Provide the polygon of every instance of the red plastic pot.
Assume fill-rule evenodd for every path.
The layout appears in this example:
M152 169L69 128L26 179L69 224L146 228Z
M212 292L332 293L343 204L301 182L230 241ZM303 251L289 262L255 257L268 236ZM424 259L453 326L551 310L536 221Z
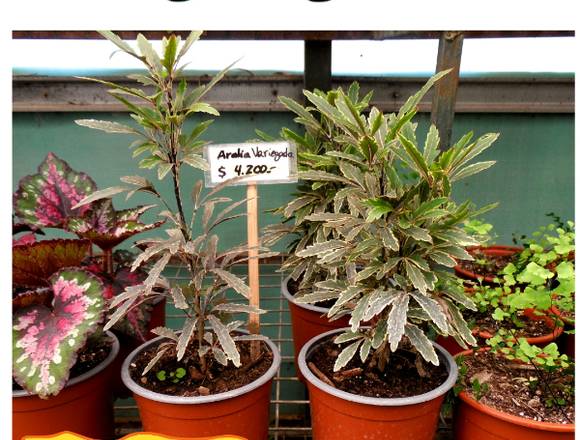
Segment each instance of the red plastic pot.
M472 251L479 250L485 255L492 256L510 256L521 252L524 248L515 246L495 245L486 247L482 246L470 247L466 249L471 255ZM488 284L495 284L494 280L495 276L485 276L479 275L466 269L459 264L457 264L454 268L456 275L464 279L475 281L480 280Z
M13 391L12 401L13 409L13 440L19 440L25 435L48 435L64 431L71 431L93 438L106 440L114 438L113 397L111 384L114 372L113 361L117 356L119 351L119 342L113 333L107 331L107 335L113 339L113 347L107 358L92 370L70 380L65 387L59 394L48 399L41 399L35 395L31 395L24 391Z
M268 436L270 398L272 381L280 366L281 358L277 348L271 341L265 341L273 354L273 363L266 373L254 382L234 390L209 396L184 397L167 395L153 392L142 387L130 377L129 366L133 359L139 352L164 338L158 337L145 343L131 353L124 361L121 374L123 382L132 392L139 409L143 430L178 437L229 435L238 435L253 440L266 440Z
M563 327L557 326L555 321L550 317L546 315L536 315L532 309L525 309L524 314L528 319L535 320L544 320L553 331L545 335L526 338L527 342L540 347L544 347L550 343L556 341L562 334L564 330ZM450 354L454 355L465 350L452 337L437 336L436 342L446 349ZM477 329L472 332L472 334L477 337L485 340L490 338L494 335L487 331L478 331Z
M511 415L481 404L469 396L466 391L459 392L460 403L454 418L454 440L515 440L519 439L532 440L574 440L575 425L569 425L541 422ZM473 354L473 349L456 354L455 358L460 355L468 356Z
M342 317L334 321L330 321L325 315L329 309L327 308L313 305L296 303L294 296L288 291L288 284L290 276L282 281L281 290L282 294L288 301L291 318L295 365L298 366L298 355L303 346L311 339L318 335L328 331L345 327L349 325L347 317ZM304 378L298 370L297 375L300 380L304 383Z
M446 392L452 388L457 378L457 367L452 357L443 349L435 344L441 363L447 367L449 375L444 383L430 392L416 396L401 398L375 398L356 395L339 390L326 384L311 372L307 365L308 355L322 340L348 329L340 329L327 332L314 338L304 345L299 355L299 367L307 382L310 399L313 438L317 440L351 440L370 439L393 440L432 440L436 432L440 410Z

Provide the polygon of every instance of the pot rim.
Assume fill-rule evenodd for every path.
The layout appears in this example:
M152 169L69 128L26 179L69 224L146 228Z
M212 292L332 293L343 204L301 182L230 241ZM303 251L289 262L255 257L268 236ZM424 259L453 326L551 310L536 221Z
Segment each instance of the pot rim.
M575 424L563 424L537 421L505 413L489 406L482 404L474 399L463 389L458 395L462 402L483 413L495 418L517 425L544 431L559 432L575 432ZM468 356L473 354L473 350L466 350L454 355L454 357L461 356ZM488 350L487 346L484 350Z
M458 373L458 368L452 356L442 347L436 343L432 343L440 355L440 359L447 365L448 375L447 379L440 385L436 388L426 393L414 396L394 398L381 398L362 396L346 392L332 387L326 384L319 379L311 372L306 363L306 358L315 344L326 337L349 329L349 327L327 331L309 340L303 347L300 352L298 359L298 364L300 371L310 384L325 392L341 399L360 404L384 407L405 406L418 404L433 400L443 395L453 387L457 379Z
M205 396L174 396L151 391L141 386L130 377L129 370L129 366L135 356L145 348L157 342L166 338L161 335L142 344L131 352L123 362L121 370L121 378L126 387L138 396L161 403L184 405L192 405L212 403L234 398L252 391L265 384L272 379L279 369L281 362L281 357L278 349L274 343L269 339L263 340L272 352L273 356L272 365L264 374L254 381L239 388L221 393ZM244 333L249 332L238 330Z
M92 369L66 382L65 386L61 392L68 387L73 386L89 379L96 375L108 367L118 355L120 348L120 344L118 339L114 333L110 331L106 331L105 333L112 341L112 345L111 350L106 358L99 364ZM30 393L25 390L12 391L12 398L36 396L36 393Z
M503 245L490 245L488 246L472 246L465 248L468 252L470 251L479 250L491 252L498 251L502 253L511 251L512 255L523 251L525 249L521 246ZM495 283L496 276L486 275L481 275L466 269L460 264L459 260L454 267L454 269L457 273L463 276L473 280L483 280L489 283Z
M292 276L288 276L284 278L281 284L281 290L282 294L288 301L297 306L301 308L305 309L322 314L325 314L331 309L323 307L310 304L301 303L297 303L293 295L289 293L288 287L288 283Z

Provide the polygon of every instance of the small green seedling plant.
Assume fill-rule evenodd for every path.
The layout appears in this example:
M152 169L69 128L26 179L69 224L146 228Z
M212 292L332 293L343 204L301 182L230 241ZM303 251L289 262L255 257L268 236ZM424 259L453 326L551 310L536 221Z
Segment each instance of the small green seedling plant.
M542 348L528 343L525 338L516 338L512 331L502 329L487 342L493 352L509 360L522 363L532 367L535 374L526 383L529 387L531 392L542 396L542 402L547 408L568 406L574 403L574 362L565 354L561 354L555 341ZM539 389L542 393L534 393Z

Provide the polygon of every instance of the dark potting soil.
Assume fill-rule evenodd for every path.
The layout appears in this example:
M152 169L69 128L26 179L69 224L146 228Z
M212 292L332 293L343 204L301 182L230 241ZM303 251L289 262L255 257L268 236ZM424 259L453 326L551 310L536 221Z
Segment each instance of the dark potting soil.
M102 337L98 337L89 338L84 346L77 354L77 358L73 366L70 371L69 380L73 379L93 369L104 361L112 350L113 342L108 336L104 335ZM22 388L12 379L12 387L13 391L22 390Z
M328 339L317 346L308 357L307 362L311 363L331 381L337 389L353 394L369 397L393 398L414 396L428 392L436 388L444 382L448 376L447 370L442 364L435 366L430 363L423 362L423 366L427 374L424 378L420 376L415 366L415 360L416 354L400 346L398 350L390 355L391 359L384 372L380 372L376 367L371 367L368 359L363 365L357 352L353 358L339 373L333 373L333 367L340 350L345 344L335 344L332 339Z
M554 329L549 326L544 320L534 320L522 315L519 318L524 325L523 327L517 327L511 320L497 321L488 313L483 313L466 310L463 314L465 320L467 321L470 328L488 332L488 333L495 334L499 328L503 328L507 330L514 330L516 337L523 337L527 338L548 335L552 333Z
M518 257L517 253L512 255L504 256L485 255L481 250L474 250L469 252L474 257L474 261L460 260L459 265L465 270L486 277L494 277L506 266L510 263L516 261ZM486 261L482 265L482 261Z
M466 383L470 384L476 380L482 385L487 384L487 392L482 393L479 402L493 408L512 415L543 422L566 424L574 423L574 398L568 398L568 403L564 406L553 405L549 407L545 406L546 399L551 398L551 392L557 397L564 397L560 385L565 384L574 387L574 376L556 372L548 378L545 372L536 370L531 364L518 364L497 356L487 351L477 351L474 355L464 357L464 362L467 367ZM539 376L544 376L550 385L550 390L543 386ZM475 399L476 397L471 389L467 389L468 394ZM530 382L537 385L530 386Z
M199 357L197 353L197 342L191 343L181 361L177 361L176 345L171 346L162 356L152 369L145 376L141 376L145 368L157 353L157 343L138 354L130 365L129 371L132 379L143 387L151 391L163 394L177 396L196 396L222 393L242 387L256 380L265 374L272 364L273 360L273 354L266 344L260 340L260 354L254 362L250 357L250 341L237 341L236 345L240 353L241 367L237 369L230 361L225 367L207 355L208 366L207 373L203 375L199 368ZM185 376L177 380L171 374L176 372L180 367L186 371ZM162 374L157 374L164 370L165 379L161 381Z

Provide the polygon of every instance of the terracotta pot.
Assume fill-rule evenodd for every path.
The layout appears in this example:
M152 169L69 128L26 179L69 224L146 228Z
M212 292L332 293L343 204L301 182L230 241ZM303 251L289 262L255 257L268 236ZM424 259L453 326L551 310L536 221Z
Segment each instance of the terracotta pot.
M544 315L535 315L532 309L525 309L524 314L528 319L535 320L544 320L553 331L545 335L526 338L527 342L540 347L544 347L550 343L556 341L562 334L564 330L563 327L557 326L555 321L550 316ZM446 337L438 336L435 340L451 354L454 355L465 350L466 349L462 347L451 337ZM486 340L492 338L493 334L487 331L479 331L476 329L471 333L478 338Z
M436 433L441 405L447 391L453 387L457 378L457 367L452 357L441 347L435 344L441 363L447 367L449 375L444 383L430 392L412 397L398 398L375 398L356 395L339 390L324 383L309 370L306 359L315 346L328 337L349 329L339 329L330 331L317 336L304 345L299 355L299 367L307 382L310 399L310 409L312 422L313 438L317 440L355 440L366 439L399 440L411 439L420 440L432 440Z
M470 253L475 250L480 250L484 255L495 256L510 256L521 252L524 248L515 246L493 245L494 246L483 247L470 247L466 249ZM456 275L464 279L475 281L481 280L483 282L489 284L496 284L494 281L495 276L485 276L479 275L466 269L459 264L457 264L454 268Z
M292 325L292 332L294 348L294 355L295 365L298 366L298 355L303 346L311 339L318 335L330 330L342 328L348 326L349 317L342 317L334 321L330 321L325 315L329 310L328 308L307 304L300 304L295 302L295 297L288 291L288 284L290 276L282 281L281 288L282 294L288 301ZM297 375L300 380L304 383L304 378L300 371L296 371Z
M255 381L237 389L215 395L191 397L172 396L153 392L142 387L129 376L129 365L139 352L164 338L158 337L145 343L132 352L123 363L122 372L122 381L132 392L139 409L143 430L178 437L229 435L238 435L253 440L265 440L268 436L270 398L272 381L280 366L281 358L277 347L270 341L265 341L273 354L272 365L265 374Z
M113 361L117 356L119 351L119 342L113 333L107 331L107 335L113 339L112 349L107 358L95 368L70 380L65 387L59 394L48 399L41 399L24 391L13 391L12 399L13 411L13 439L18 440L25 435L48 435L63 431L72 431L89 437L101 439L112 439L114 432L113 403L111 382L114 374Z
M516 440L520 439L531 440L574 440L575 425L567 425L534 421L526 418L511 415L481 404L469 396L466 392L462 390L459 394L460 403L454 416L454 440ZM456 355L468 356L473 354L473 350L467 350Z

